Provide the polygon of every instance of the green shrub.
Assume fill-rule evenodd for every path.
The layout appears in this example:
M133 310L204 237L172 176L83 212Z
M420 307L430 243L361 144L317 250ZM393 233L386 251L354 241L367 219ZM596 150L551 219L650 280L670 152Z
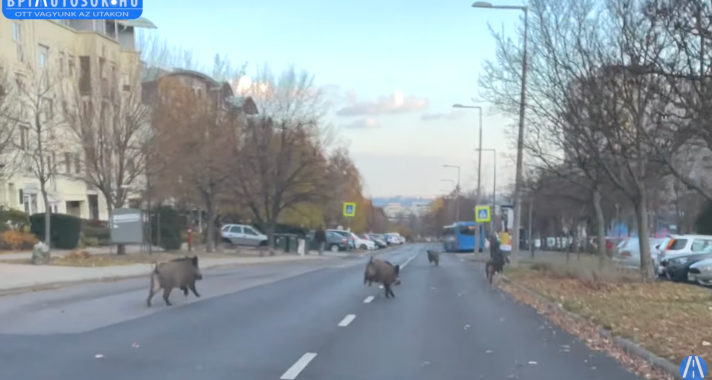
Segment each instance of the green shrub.
M111 237L111 233L109 227L96 227L85 225L82 228L82 232L85 237L90 238L94 238L100 241L105 240L110 242Z
M28 215L21 211L11 208L0 206L0 232L7 231L5 230L12 229L22 231L30 225L30 219Z
M185 223L185 218L179 214L176 210L168 206L160 206L152 211L151 216L151 240L152 244L157 244L167 251L179 250L182 244L181 233Z
M76 248L79 242L81 231L81 221L79 218L65 214L58 214L52 213L50 219L51 226L50 246L54 248L65 249L72 249ZM45 228L45 213L30 215L31 231L39 240L44 240Z

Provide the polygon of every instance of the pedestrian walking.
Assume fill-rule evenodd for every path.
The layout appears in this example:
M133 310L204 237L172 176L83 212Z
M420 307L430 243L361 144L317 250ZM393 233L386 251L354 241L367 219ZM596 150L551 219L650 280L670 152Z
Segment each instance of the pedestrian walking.
M322 225L320 225L315 233L315 239L317 243L318 247L318 253L319 255L323 255L323 253L327 239L326 240L326 235L325 230L324 230Z

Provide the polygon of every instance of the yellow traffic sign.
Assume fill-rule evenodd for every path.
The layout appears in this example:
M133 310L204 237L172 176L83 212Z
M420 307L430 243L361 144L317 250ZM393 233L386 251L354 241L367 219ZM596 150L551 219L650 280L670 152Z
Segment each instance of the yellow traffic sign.
M356 203L349 202L345 202L343 205L343 215L346 217L354 217L356 214Z
M490 222L491 220L490 206L476 206L475 209L475 221L479 223Z

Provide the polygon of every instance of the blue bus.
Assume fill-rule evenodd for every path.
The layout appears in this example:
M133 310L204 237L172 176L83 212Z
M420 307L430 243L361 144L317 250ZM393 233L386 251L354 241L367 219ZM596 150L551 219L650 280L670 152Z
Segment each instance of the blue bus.
M457 222L451 225L443 227L443 248L445 252L474 252L475 244L475 229L479 227L479 245L480 251L484 251L485 244L486 232L483 224L478 224L475 222Z

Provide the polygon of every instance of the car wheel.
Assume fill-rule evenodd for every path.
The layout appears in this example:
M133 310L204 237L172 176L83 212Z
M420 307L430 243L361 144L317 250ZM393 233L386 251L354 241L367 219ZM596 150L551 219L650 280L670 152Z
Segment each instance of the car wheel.
M340 249L338 245L336 244L332 244L330 247L330 251L333 252L339 252Z
M364 244L363 244L359 246L359 249L363 250L367 250L369 248Z

